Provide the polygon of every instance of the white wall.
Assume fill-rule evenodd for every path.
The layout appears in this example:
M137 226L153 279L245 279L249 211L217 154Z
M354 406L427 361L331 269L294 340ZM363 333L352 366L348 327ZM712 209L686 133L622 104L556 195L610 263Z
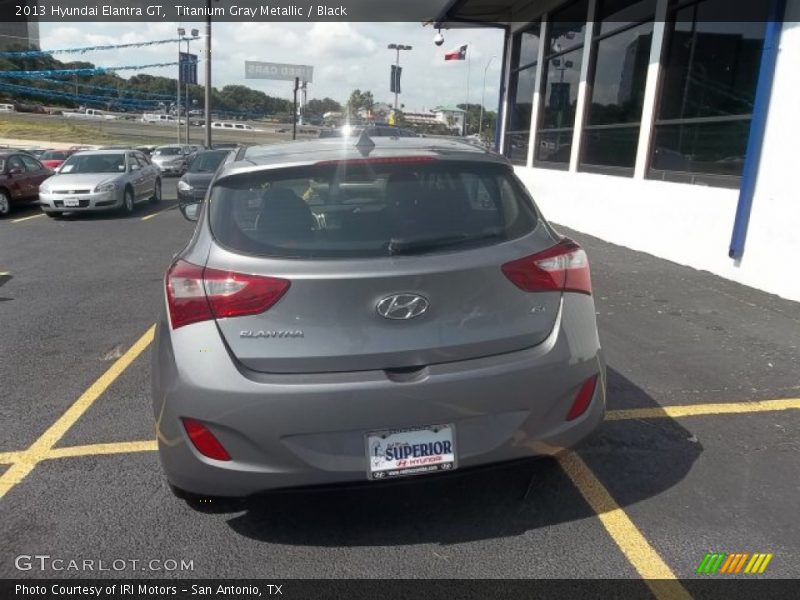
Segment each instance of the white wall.
M548 219L605 240L725 277L800 302L800 267L796 265L800 252L800 0L789 0L782 34L763 151L744 254L739 265L727 256L738 197L738 190L582 173L574 173L544 169L517 167L516 172L529 188Z

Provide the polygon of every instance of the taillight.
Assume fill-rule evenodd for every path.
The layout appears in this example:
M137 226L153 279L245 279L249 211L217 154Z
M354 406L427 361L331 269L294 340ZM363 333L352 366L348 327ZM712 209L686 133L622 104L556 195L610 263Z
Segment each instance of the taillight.
M166 274L166 292L171 323L173 330L185 325L216 318L235 317L262 313L275 304L289 288L290 282L284 279L232 272L200 267L179 259L172 266Z
M203 267L180 260L173 264L167 273L166 280L166 292L171 323L173 329L190 324L211 319L213 318L203 285Z
M583 414L589 406L593 397L598 376L594 375L582 384L568 413L566 419L568 421L574 420Z
M528 292L545 291L555 291L576 292L588 294L592 293L589 265L586 253L578 244L565 237L558 244L544 251L502 265L501 269L511 282L521 289Z
M222 461L230 461L231 457L219 441L207 427L200 422L189 418L183 418L182 421L185 429L192 443L201 454L209 458Z

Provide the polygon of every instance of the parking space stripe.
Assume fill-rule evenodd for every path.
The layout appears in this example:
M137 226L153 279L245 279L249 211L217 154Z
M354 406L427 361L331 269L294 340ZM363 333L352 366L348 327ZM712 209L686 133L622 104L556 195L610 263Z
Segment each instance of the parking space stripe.
M155 326L151 326L137 341L70 406L63 415L26 450L20 453L16 460L7 471L0 476L0 499L19 483L35 468L36 464L45 458L55 445L96 400L143 351L148 347L154 338Z
M172 210L176 208L175 206L172 206L165 208L154 213L149 214L142 217L141 220L144 221L151 219L167 211Z
M44 458L44 460L73 457L79 457L95 455L103 455L123 453L148 452L157 450L157 442L154 440L143 441L97 444L56 448L49 451Z
M578 455L572 452L567 452L557 456L561 467L599 518L605 529L632 565L643 578L657 599L662 600L688 600L692 597L677 580L675 575L607 490Z
M695 416L730 414L739 414L800 409L800 398L789 398L763 401L750 401L730 403L713 403L694 405L667 406L648 408L612 410L606 414L606 421L641 419L675 418Z
M20 218L11 220L11 223L18 223L37 218L44 216L44 213L41 213L34 215Z
M5 452L0 454L0 464L11 464L15 462L19 459L20 452Z

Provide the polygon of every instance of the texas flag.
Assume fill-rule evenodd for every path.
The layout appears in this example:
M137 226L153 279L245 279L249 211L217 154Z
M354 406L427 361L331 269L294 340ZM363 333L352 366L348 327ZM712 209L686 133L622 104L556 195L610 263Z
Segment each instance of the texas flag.
M445 53L444 57L445 61L454 60L465 60L468 46L467 44L461 46L456 50L449 51Z

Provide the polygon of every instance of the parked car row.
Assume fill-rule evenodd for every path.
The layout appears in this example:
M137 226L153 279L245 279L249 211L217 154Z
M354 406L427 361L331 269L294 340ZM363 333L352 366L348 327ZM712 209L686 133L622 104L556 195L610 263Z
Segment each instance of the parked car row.
M169 174L185 176L178 184L179 201L190 203L202 198L217 168L230 156L234 156L237 148L212 149L207 151L200 145L176 145L154 147L115 145L92 149L77 146L64 150L58 149L0 150L0 218L9 213L15 204L38 204L49 217L59 217L66 212L79 212L101 210L118 210L128 213L133 211L137 203L149 200L157 204L161 199L162 178Z

